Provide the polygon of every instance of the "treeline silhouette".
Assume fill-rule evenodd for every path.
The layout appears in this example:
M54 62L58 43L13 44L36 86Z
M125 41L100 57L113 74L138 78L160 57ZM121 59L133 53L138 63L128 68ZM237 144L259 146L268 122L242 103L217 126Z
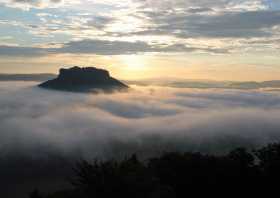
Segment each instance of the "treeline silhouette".
M123 160L114 160L102 161L96 160L92 162L83 160L78 162L73 169L75 175L69 179L74 188L57 192L47 195L42 195L37 189L30 194L30 198L95 198L111 197L134 198L173 198L207 196L221 196L225 197L234 196L238 197L260 195L267 195L278 190L280 182L280 144L271 144L267 146L256 150L247 150L243 148L236 149L224 156L219 156L196 153L166 153L159 157L156 157L145 160L139 160L136 155Z

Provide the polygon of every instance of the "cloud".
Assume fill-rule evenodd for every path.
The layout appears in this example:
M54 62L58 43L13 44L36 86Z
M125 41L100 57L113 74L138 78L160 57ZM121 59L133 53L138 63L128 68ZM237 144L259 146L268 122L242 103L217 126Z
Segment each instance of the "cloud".
M52 54L85 54L108 55L116 55L133 54L153 52L173 53L178 52L189 52L198 51L216 53L216 54L229 53L226 49L211 48L211 47L198 48L181 44L170 44L172 45L164 44L166 45L161 44L153 45L146 42L140 41L133 42L125 41L94 40L86 39L84 40L76 41L72 41L65 43L52 43L48 45L40 47L28 47L0 45L0 56L26 56L30 57L37 56L44 56Z
M279 129L280 103L280 93L257 90L244 91L240 90L208 89L180 89L164 87L134 87L129 93L99 94L78 94L45 90L36 87L34 83L10 82L1 82L0 87L0 132L0 173L6 187L2 193L8 197L22 197L35 187L49 192L66 185L64 179L71 174L71 162L81 158L92 159L96 157L103 158L121 158L136 152L141 156L153 156L166 151L198 151L206 153L212 153L223 154L234 148L241 146L255 148L273 142L280 141Z
M176 1L165 0L159 1L161 0L133 0L140 3L141 1L142 7L149 8L154 8L155 10L160 9L174 8L178 10L179 9L187 9L191 7L198 8L209 8L217 10L225 10L247 11L258 10L262 10L267 8L267 6L263 0L218 0L214 1L202 0L174 0Z
M16 8L28 11L29 10L32 8L40 9L51 8L56 8L63 5L69 5L67 4L77 3L77 1L75 0L70 0L66 1L62 0L0 0L0 4L1 3L8 7Z
M69 51L74 51L69 45L79 45L80 51L95 51L94 47L88 47L87 40L97 45L97 52L104 50L98 45L105 41L113 43L116 47L120 45L124 48L124 55L128 51L134 51L178 53L201 52L210 54L217 53L234 53L263 51L267 52L280 49L275 41L279 39L280 18L277 5L273 10L266 1L260 0L224 0L212 1L200 0L196 1L190 0L174 0L176 1L166 0L160 1L156 0L152 0L102 1L53 1L25 1L19 0L9 1L5 0L1 3L13 7L17 6L40 8L59 7L64 9L57 11L47 9L36 15L37 19L33 16L27 21L2 20L1 24L5 24L5 27L10 26L27 30L27 37L32 36L47 42L51 39L53 43L65 42ZM269 46L256 45L249 42L257 39L261 42L270 42ZM113 50L108 49L109 53L114 53L122 50L116 50L112 46ZM140 46L127 46L133 41ZM83 40L86 42L73 42L70 40ZM158 45L168 45L169 47L160 48ZM61 51L66 51L66 49L61 49ZM98 54L104 54L103 51ZM125 44L121 42L129 42Z
M152 23L159 24L152 29L139 32L141 34L164 34L178 36L176 37L191 38L201 37L208 38L241 38L264 37L269 37L274 35L274 34L278 35L278 33L273 31L273 28L280 25L279 20L280 16L278 11L272 11L267 10L263 11L234 12L220 12L212 15L206 14L195 14L181 13L169 14L164 11L157 12L151 11L144 13L154 22Z
M249 91L235 90L218 90L212 89L202 90L148 87L144 88L135 87L134 91L127 93L116 93L112 95L95 95L77 94L49 91L18 83L3 83L0 88L1 96L0 103L2 107L0 111L1 140L2 146L0 150L1 154L22 153L34 156L41 155L40 152L32 152L38 149L47 152L56 152L71 156L78 152L83 156L116 156L120 154L138 152L155 153L170 149L223 153L237 146L260 146L270 142L280 140L280 136L278 132L280 126L277 119L280 115L278 109L280 105L280 95L276 92ZM116 144L120 147L115 148Z
M43 56L41 55L45 54L44 49L33 47L27 47L11 46L3 45L1 46L0 47L0 56L26 56L30 57L35 56Z

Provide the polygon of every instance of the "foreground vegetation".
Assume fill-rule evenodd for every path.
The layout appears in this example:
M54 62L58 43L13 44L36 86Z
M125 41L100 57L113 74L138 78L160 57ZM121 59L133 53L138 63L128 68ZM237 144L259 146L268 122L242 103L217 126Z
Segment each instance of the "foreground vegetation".
M277 189L280 179L280 144L272 144L257 150L249 151L243 148L239 148L224 156L205 155L198 153L166 153L159 157L153 158L143 161L138 160L136 155L121 161L99 161L97 160L93 162L83 161L78 162L74 168L75 176L70 179L73 188L69 190L64 190L48 195L41 195L39 191L35 190L30 194L30 198L89 198L94 197L101 198L105 197L140 198L175 198L208 195L237 196L246 195L251 196L256 194L272 192Z

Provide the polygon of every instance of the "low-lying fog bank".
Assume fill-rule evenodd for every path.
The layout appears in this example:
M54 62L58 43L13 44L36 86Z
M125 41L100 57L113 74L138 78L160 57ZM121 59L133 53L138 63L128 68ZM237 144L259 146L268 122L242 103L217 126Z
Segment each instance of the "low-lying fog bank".
M19 178L18 185L28 191L32 190L27 188L20 184L20 180L26 183L30 182L40 186L36 178L45 183L52 181L55 176L60 177L67 174L59 171L61 167L65 166L77 159L84 158L91 159L95 157L104 158L117 158L136 153L144 157L154 155L166 151L197 151L208 153L223 154L236 147L259 147L271 142L280 141L280 92L256 90L196 89L157 87L146 86L142 87L134 86L132 90L126 93L102 94L82 94L52 91L36 88L36 83L28 82L0 82L0 148L1 158L0 169L6 180L13 184L13 178ZM46 170L51 169L52 175Z
M280 93L276 92L209 89L180 89L160 87L134 87L130 92L110 94L81 94L44 90L36 87L34 83L10 83L0 83L0 101L1 151L2 155L18 153L35 156L40 156L42 152L58 152L67 155L75 154L93 157L97 155L111 157L124 152L164 151L169 149L224 153L236 146L260 146L272 141L280 140L280 124L279 120L280 114Z

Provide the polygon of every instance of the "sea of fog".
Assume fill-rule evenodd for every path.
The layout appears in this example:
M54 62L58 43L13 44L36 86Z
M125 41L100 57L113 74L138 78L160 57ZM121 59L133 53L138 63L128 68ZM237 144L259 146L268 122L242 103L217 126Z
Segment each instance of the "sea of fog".
M276 90L201 89L195 89L143 86L133 86L129 92L108 94L81 94L46 90L36 87L37 83L29 82L0 82L0 172L6 183L11 183L10 189L14 189L15 181L19 187L26 191L36 185L45 187L48 182L61 188L53 182L58 181L64 176L62 168L77 159L112 158L120 158L135 153L142 157L147 157L170 151L187 151L222 154L240 146L254 148L270 143L280 141L280 93Z
M280 141L280 92L274 91L251 90L194 89L159 87L141 87L133 86L128 93L98 94L81 94L46 90L36 87L36 83L16 82L1 82L0 87L0 151L2 155L8 155L19 154L39 157L43 154L55 152L65 155L77 155L81 157L116 157L136 152L140 154L148 154L173 150L224 153L235 147L244 146L248 147L259 146L272 142Z

